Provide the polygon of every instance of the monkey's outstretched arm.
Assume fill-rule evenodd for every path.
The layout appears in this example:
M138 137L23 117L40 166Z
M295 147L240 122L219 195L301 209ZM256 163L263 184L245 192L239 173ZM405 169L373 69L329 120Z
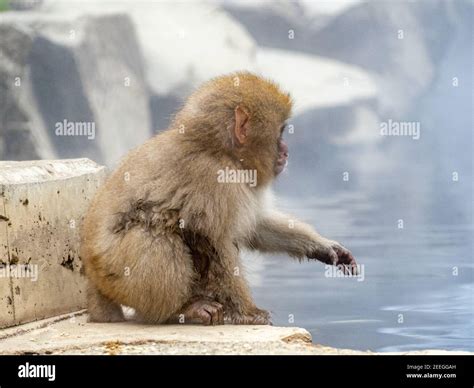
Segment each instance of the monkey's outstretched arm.
M316 259L327 264L337 265L342 264L350 266L355 266L356 262L351 252L335 241L327 239L318 234L311 226L289 216L276 212L262 218L258 223L256 230L250 241L250 248L256 249L265 252L285 252L294 257L301 258L307 257L311 259Z

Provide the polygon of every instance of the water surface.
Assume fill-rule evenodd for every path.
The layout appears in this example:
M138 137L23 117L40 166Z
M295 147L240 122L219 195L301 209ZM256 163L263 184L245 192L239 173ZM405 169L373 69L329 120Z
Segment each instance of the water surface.
M382 151L395 156L384 162L363 162L348 150L343 158L332 157L332 163L314 162L314 168L307 168L298 161L301 168L288 171L279 181L276 190L280 195L280 206L315 226L320 233L345 245L353 252L359 264L364 264L364 281L353 278L326 278L324 264L315 261L299 263L284 255L252 258L251 263L259 262L258 277L252 282L254 295L259 305L272 311L275 325L304 327L312 333L314 342L336 347L378 351L400 351L422 349L474 350L474 282L472 204L472 169L466 168L461 174L463 178L453 182L449 169L435 168L427 150L423 158L406 144L396 152ZM366 158L376 160L378 152L367 151ZM349 181L343 181L341 174L346 170L351 172ZM399 227L399 220L403 220L403 228Z

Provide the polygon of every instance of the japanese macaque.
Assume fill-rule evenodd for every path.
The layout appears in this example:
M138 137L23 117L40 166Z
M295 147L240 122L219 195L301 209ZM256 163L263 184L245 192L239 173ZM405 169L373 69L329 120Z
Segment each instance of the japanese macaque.
M282 139L286 121L290 116L292 101L275 83L250 73L244 72L219 77L207 82L192 94L174 118L169 128L130 152L97 193L83 221L81 254L89 283L88 296L89 320L96 322L111 322L124 320L121 305L134 308L137 319L146 323L270 324L270 313L255 306L241 267L239 252L243 247L268 252L287 252L291 257L315 259L328 264L343 265L351 271L355 271L355 261L351 253L337 242L322 237L310 226L273 210L268 206L266 193L275 177L285 168L289 149ZM253 184L249 182L248 176L254 176Z

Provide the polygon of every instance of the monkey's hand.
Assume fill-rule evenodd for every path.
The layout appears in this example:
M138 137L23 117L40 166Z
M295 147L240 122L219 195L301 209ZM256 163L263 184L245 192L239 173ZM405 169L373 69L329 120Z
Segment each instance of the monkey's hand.
M308 258L318 260L326 264L337 266L341 268L345 274L357 275L357 265L355 259L350 251L337 242L323 238L314 243L307 255Z

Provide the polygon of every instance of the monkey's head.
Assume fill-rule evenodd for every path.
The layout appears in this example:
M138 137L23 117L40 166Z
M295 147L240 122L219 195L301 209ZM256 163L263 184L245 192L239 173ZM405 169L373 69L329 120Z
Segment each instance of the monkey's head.
M248 72L239 72L215 78L204 84L192 94L181 111L176 116L173 127L182 129L185 139L201 146L201 152L210 152L215 155L221 153L229 155L238 162L242 169L257 170L258 185L264 185L268 183L277 175L283 171L288 158L288 148L282 138L286 123L291 113L292 103L290 96L279 88L275 83Z

